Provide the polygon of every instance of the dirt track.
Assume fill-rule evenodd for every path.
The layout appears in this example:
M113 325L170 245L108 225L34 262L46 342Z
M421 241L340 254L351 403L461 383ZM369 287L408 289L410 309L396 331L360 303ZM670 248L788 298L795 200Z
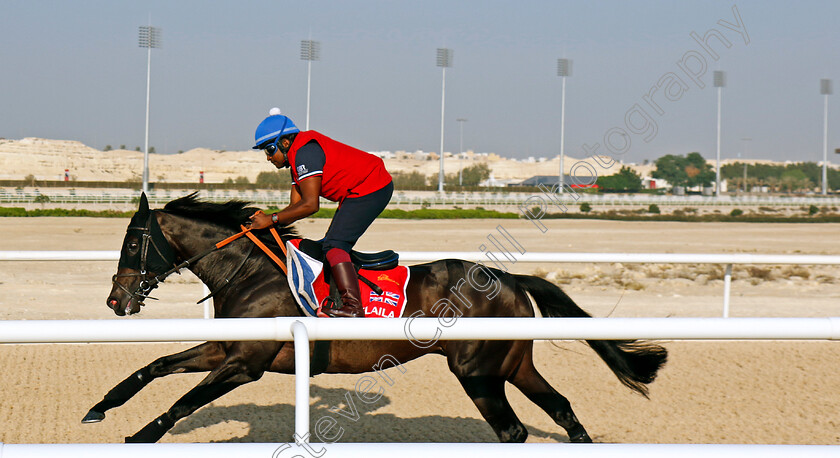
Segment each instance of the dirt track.
M840 444L840 346L836 343L782 342L666 342L670 361L652 387L649 401L624 388L590 349L576 342L537 343L535 361L544 376L572 402L575 412L597 442ZM80 425L83 414L122 378L159 356L185 348L181 344L121 345L42 345L0 346L0 363L4 369L0 384L0 443L120 442L166 410L176 399L197 383L203 375L183 374L156 381L100 424ZM840 225L633 223L585 221L550 221L545 235L525 221L501 222L528 251L780 253L835 254ZM431 356L405 364L406 372L389 371L396 382L375 405L362 407L358 422L336 417L345 431L342 441L431 442L493 442L496 438L439 357ZM666 275L674 266L655 271L618 266L540 266L517 264L514 270L530 272L538 268L568 285L564 287L581 306L597 316L720 316L722 285L712 274L702 281ZM104 303L116 263L104 262L77 263L0 262L0 319L115 319ZM286 441L293 431L293 377L268 374L258 382L240 388L178 423L163 442ZM838 272L832 268L811 268L767 274L742 272L733 285L732 316L838 316ZM127 221L104 219L50 218L0 218L0 250L118 249ZM475 250L500 221L378 221L357 248L375 250L374 241L389 240L388 247L403 250ZM193 276L185 275L159 289L160 302L150 302L138 318L201 317L200 288ZM508 391L514 409L530 431L529 441L567 441L566 434L511 386ZM359 376L320 375L313 380L313 423L342 401ZM319 237L327 221L301 224L304 234Z

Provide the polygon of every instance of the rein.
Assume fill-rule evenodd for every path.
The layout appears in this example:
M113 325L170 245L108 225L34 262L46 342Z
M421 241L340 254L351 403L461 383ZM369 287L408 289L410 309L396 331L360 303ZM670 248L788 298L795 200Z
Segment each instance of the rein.
M255 246L259 247L266 255L280 267L284 274L288 275L286 264L282 261L266 246L254 235L250 231L250 229L240 226L244 230L218 243L212 251L214 251L239 238L243 235L247 236L254 244L250 248L247 254L240 263L224 281L223 284L209 294L198 301L197 305L212 297L228 285L231 279L236 276L252 253ZM273 226L270 231L284 255L288 255L284 244Z
M153 247L160 258L167 259L161 250L157 245L151 233L151 220L154 216L150 214L144 227L128 227L142 232L142 238L140 264L140 273L116 274L112 277L112 283L116 285L131 296L140 298L139 304L144 306L143 302L146 298L155 299L148 294L170 275L195 263L199 260L244 236L248 238L268 256L288 276L288 272L285 262L279 258L261 241L252 233L250 228L240 225L242 231L218 242L208 249L191 257L149 280L146 279L146 263L149 247ZM229 284L230 280L239 272L253 252L253 244L246 256L228 277L221 286L197 302L200 303L212 297ZM135 275L141 277L141 282L133 293L116 281L120 277L134 277ZM274 227L270 227L270 231L285 257L287 254L285 245ZM174 265L174 260L168 262Z

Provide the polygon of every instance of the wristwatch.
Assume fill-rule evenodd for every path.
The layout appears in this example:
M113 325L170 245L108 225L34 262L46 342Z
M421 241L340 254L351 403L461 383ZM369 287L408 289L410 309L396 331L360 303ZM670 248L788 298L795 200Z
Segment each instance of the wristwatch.
M278 213L275 213L271 215L271 220L273 224L277 224L279 221L277 214Z

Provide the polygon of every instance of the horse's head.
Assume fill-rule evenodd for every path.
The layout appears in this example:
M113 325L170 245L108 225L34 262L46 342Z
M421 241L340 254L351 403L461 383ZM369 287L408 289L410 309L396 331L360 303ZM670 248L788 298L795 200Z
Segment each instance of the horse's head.
M113 286L106 303L118 316L129 315L139 312L144 301L161 280L159 276L169 270L175 263L174 251L164 236L158 223L155 211L151 211L144 192L141 196L139 208L130 221L122 247L117 272L112 279Z

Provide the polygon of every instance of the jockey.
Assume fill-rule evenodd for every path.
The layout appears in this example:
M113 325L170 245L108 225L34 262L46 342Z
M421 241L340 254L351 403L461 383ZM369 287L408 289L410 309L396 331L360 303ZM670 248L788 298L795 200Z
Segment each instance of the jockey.
M316 131L300 131L289 118L281 114L279 109L273 108L256 129L254 149L264 150L267 160L278 169L290 167L292 182L290 203L286 208L269 216L260 210L251 217L250 229L264 229L276 224L287 225L319 211L319 196L338 203L339 206L322 242L323 248L342 301L341 308L321 310L328 315L335 317L364 317L364 309L361 302L358 278L349 254L357 241L389 202L394 189L391 177L380 158L334 140Z

